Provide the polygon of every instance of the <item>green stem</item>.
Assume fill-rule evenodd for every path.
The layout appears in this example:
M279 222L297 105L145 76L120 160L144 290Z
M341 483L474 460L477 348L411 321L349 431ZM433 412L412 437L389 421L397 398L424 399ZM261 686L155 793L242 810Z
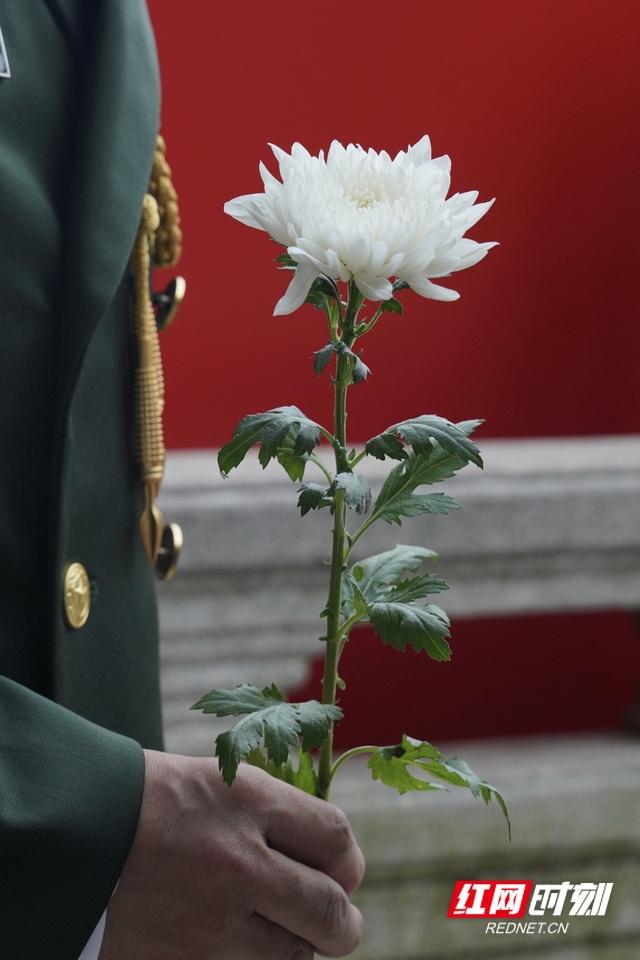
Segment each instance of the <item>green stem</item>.
M347 555L347 557L359 539L376 520L378 518L378 514L374 511L367 520L365 520L355 533L351 537Z
M366 450L362 450L350 463L351 469L358 465L367 455Z
M322 460L317 454L313 453L310 456L310 460L320 469L329 484L332 484L334 479L331 473Z
M322 703L335 704L342 634L340 621L342 601L342 582L346 551L346 520L345 491L336 489L334 503L334 521L329 592L326 606L327 616L327 633L322 694ZM337 355L336 374L334 384L334 420L336 473L349 470L346 448L347 392L352 376L351 359L347 353L343 352ZM328 798L332 774L333 734L332 723L320 751L319 768L319 796L324 799ZM363 297L351 281L341 338L347 348L351 347L355 338L354 331L355 320Z
M380 747L373 745L366 745L364 746L356 747L349 750L344 753L336 760L331 769L331 777L333 778L342 764L348 760L356 756L367 753L375 753Z

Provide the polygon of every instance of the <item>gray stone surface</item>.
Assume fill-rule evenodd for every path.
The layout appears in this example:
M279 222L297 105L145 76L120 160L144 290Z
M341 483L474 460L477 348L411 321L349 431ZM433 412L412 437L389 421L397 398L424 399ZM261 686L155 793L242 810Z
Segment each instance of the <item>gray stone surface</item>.
M225 481L220 478L213 452L170 453L162 499L164 515L184 525L185 545L179 577L161 587L162 661L168 744L173 748L195 753L209 750L213 726L185 710L205 689L249 679L258 684L274 681L290 687L304 679L310 658L318 651L322 624L318 617L326 598L326 560L329 554L329 518L326 511L299 518L295 488L278 465L262 471L253 455ZM446 517L423 517L397 525L375 524L361 542L364 555L387 549L398 542L424 544L439 552L438 570L452 585L441 603L453 617L520 612L637 607L640 595L640 437L609 437L604 438L482 442L486 470L471 466L440 486L461 500L465 508ZM376 490L388 470L388 463L366 460L363 468Z
M498 806L486 807L463 792L402 796L370 781L364 762L347 765L333 797L349 814L368 857L368 878L359 896L368 931L357 960L640 960L640 742L613 735L476 742L451 746L483 776L503 788L512 812L514 836L510 846ZM213 452L171 453L161 505L166 516L183 524L186 543L180 576L161 587L162 671L168 749L189 753L210 753L219 724L187 708L205 689L247 681L293 685L304 678L310 657L320 650L318 612L324 604L329 525L326 514L297 517L295 490L275 468L263 474L253 457L226 481L219 479ZM366 554L389 548L399 541L429 545L440 552L439 571L454 583L442 604L456 617L520 612L638 607L640 591L640 437L483 442L487 471L470 468L442 487L463 501L465 509L445 518L424 518L396 527L380 526L362 543ZM482 922L445 919L454 880L484 878L615 882L614 895L606 918L573 919L567 936L486 936ZM375 489L387 467L376 462L366 467Z
M513 823L513 841L509 845L502 816L493 804L487 808L464 791L399 796L378 784L371 786L364 763L356 759L336 785L334 798L348 813L368 858L368 876L358 900L366 916L367 934L358 960L436 960L441 957L510 958L536 956L570 960L640 956L640 742L611 735L473 742L450 745L446 750L465 758L478 773L501 786L508 800ZM483 921L446 919L446 913L455 879L531 879L537 882L615 882L608 914L603 918L572 918L567 935L486 935Z

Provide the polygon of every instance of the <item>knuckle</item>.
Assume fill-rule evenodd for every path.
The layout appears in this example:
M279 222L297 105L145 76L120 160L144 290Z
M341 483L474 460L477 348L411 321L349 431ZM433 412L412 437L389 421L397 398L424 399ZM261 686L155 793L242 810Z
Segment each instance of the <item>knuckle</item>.
M332 812L333 816L332 833L332 848L333 852L336 857L342 857L351 852L355 845L353 834L348 818L340 808L334 807Z
M332 943L337 941L342 943L348 932L349 923L350 903L346 895L340 888L332 889L325 897L322 907L321 916L322 929L325 935Z

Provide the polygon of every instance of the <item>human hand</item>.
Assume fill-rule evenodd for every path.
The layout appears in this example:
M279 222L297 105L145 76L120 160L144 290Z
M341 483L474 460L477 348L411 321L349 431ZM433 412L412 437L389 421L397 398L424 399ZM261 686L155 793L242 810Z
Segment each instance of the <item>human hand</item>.
M365 864L345 815L337 807L308 795L243 763L231 788L224 784L214 760L145 751L146 771L144 793L135 840L117 888L108 907L106 929L99 960L261 960L312 960L315 951L330 957L342 957L353 951L361 939L362 914L349 902L349 895L360 885Z

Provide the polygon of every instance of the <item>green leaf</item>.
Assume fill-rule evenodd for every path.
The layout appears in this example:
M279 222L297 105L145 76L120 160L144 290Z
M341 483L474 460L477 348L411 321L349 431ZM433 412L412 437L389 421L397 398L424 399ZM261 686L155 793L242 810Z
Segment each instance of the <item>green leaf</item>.
M447 790L445 786L420 779L412 775L408 764L402 760L403 752L402 747L384 747L378 749L369 760L368 767L371 771L372 779L379 780L384 784L398 790L400 795L412 791L422 791Z
M385 644L404 652L408 643L417 652L425 650L432 659L439 661L447 661L451 659L451 650L446 638L450 638L450 621L442 609L432 604L421 606L414 603L378 601L371 604L369 608L370 622Z
M342 608L343 617L347 619L357 614L360 619L368 619L369 608L366 600L357 582L350 571L346 571L343 576L342 587L342 597L343 601Z
M441 493L429 495L414 495L414 491L420 486L435 484L451 477L466 465L466 461L454 454L450 453L439 447L428 456L411 453L399 464L392 469L379 492L374 505L374 514L390 522L400 523L402 517L415 516L424 513L444 513L460 507L458 500Z
M353 362L352 379L354 384L357 384L366 380L371 371L369 367L361 360L359 356L352 352Z
M511 825L507 806L503 796L497 788L478 777L464 761L454 757L447 757L436 747L425 741L416 740L405 735L398 746L379 748L372 756L368 764L374 780L378 779L385 784L398 790L400 794L413 790L443 789L442 785L414 776L409 769L429 777L435 777L449 785L469 789L473 796L484 800L487 805L494 796L507 821L509 835L511 839Z
M296 438L296 434L294 430L290 430L283 442L278 448L277 455L277 460L284 469L292 482L297 483L303 479L305 470L310 457L308 453L297 454L294 449Z
M443 493L421 494L413 494L404 487L400 489L396 495L381 503L379 507L379 516L387 522L400 524L403 517L413 517L424 514L433 514L444 515L453 510L460 509L462 505L454 498ZM393 469L403 476L407 476L404 463ZM380 496L376 505L378 507Z
M292 436L292 453L298 456L311 453L320 440L320 426L308 418L295 406L285 406L272 409L264 413L254 414L244 417L237 426L231 441L221 448L218 455L218 463L222 475L226 477L232 469L242 462L250 448L256 444L260 444L259 461L264 469L271 459L277 458L279 449Z
M296 261L286 252L276 257L274 262L283 266L281 268L295 269L297 265Z
M334 280L323 274L316 278L311 287L305 301L306 303L310 303L328 313L330 309L324 298L328 298L332 300L340 301L340 295L337 285Z
M425 575L401 580L382 597L392 603L408 603L423 598L428 595L441 592L450 588L446 580L430 575Z
M329 491L326 486L312 482L306 482L298 489L299 495L297 504L301 512L302 517L312 510L318 509L331 503L331 499L328 497Z
M395 314L401 315L403 312L403 306L401 302L394 298L389 299L381 303L381 310L384 312L391 312Z
M228 785L233 782L240 762L263 745L267 759L278 765L286 763L291 750L299 746L301 738L305 752L320 746L326 737L331 723L340 719L343 713L337 706L311 701L294 704L284 702L283 696L275 685L261 689L249 684L244 684L234 689L214 690L202 697L192 708L221 717L230 715L242 717L233 728L219 735L216 740L216 755L219 759L223 778Z
M368 480L364 477L358 474L349 472L342 472L336 475L333 486L338 490L343 490L345 493L345 503L348 508L353 509L359 514L366 513L369 508L371 501L371 489Z
M366 600L371 601L375 600L385 588L395 584L405 572L416 572L426 560L434 559L438 555L433 551L419 546L405 545L400 544L392 549L357 562L352 566L352 574Z
M294 766L291 755L285 764L277 764L267 758L262 749L257 748L246 757L247 762L263 770L273 777L288 783L313 796L318 794L318 780L311 754L298 750L298 766Z
M380 459L387 457L394 459L401 459L405 457L404 444L411 445L415 453L426 457L430 456L434 448L440 447L448 452L457 456L466 463L470 461L482 468L483 464L478 448L458 426L443 418L436 415L423 415L393 425L381 434L369 440L365 446L366 452ZM395 439L399 444L393 444Z
M332 342L326 345L319 350L314 352L313 368L316 375L320 375L328 364L336 352L337 344Z

